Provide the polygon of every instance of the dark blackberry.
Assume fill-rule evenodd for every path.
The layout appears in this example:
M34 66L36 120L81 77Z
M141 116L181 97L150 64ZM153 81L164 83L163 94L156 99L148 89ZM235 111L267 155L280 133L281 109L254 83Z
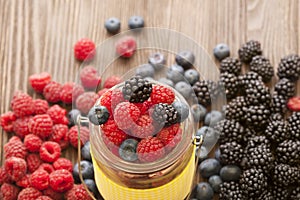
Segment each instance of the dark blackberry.
M244 108L247 108L248 104L245 97L243 96L239 96L229 102L225 107L225 111L224 109L225 114L225 118L228 119L237 121L244 124L245 118L246 113Z
M220 78L219 85L224 88L226 96L226 98L231 99L235 97L236 97L238 90L238 78L234 74L226 72L222 73L221 72Z
M226 57L228 58L223 59L220 64L220 72L223 73L231 73L237 75L239 75L241 72L242 65L240 61L236 58L230 57Z
M292 138L298 140L300 140L300 112L293 112L291 116L288 119L288 123L289 131L290 133Z
M247 74L241 75L239 76L238 79L240 92L244 95L245 92L247 88L251 87L251 86L255 81L259 81L262 82L262 77L255 72L250 71L246 73Z
M258 198L258 200L275 200L273 195L271 191L267 190L261 194Z
M241 189L242 189L244 194L249 197L254 197L259 195L266 190L267 186L267 178L262 169L256 169L252 168L244 171L243 172L240 179Z
M289 79L284 78L282 79L281 79L276 83L274 88L275 92L279 95L285 96L286 98L290 98L294 96L295 92L295 83L289 80Z
M290 54L282 58L279 64L277 75L280 79L285 78L286 78L292 81L296 81L299 79L300 75L300 58L298 55L294 54Z
M161 103L159 103L154 106L152 114L152 117L155 123L156 123L161 127L165 126L169 126L178 122L179 122L179 116L177 111L172 105Z
M236 142L226 142L228 143L221 144L219 148L220 148L220 160L222 164L231 164L240 165L241 162L244 156L243 148L242 145L241 145Z
M290 138L290 133L288 130L288 124L280 114L273 114L270 118L267 126L265 131L265 135L272 141L278 143L282 142L285 140Z
M245 200L245 196L244 196L240 187L240 184L237 182L231 181L229 182L223 182L220 187L219 199L222 200Z
M285 115L287 111L287 101L288 101L287 97L280 95L274 94L272 98L271 109L272 113L277 113L283 115Z
M239 57L242 62L246 63L250 63L253 57L257 56L262 54L261 46L260 42L253 40L251 40L246 43L242 45L238 51Z
M211 103L211 99L216 97L217 93L217 84L214 82L210 80L199 80L201 81L197 81L192 87L197 98L199 104L203 105L204 106L209 106Z
M272 65L271 64L269 59L263 56L254 56L250 64L250 71L253 71L260 75L262 78L263 82L269 82L272 78L274 75L274 69Z
M239 143L243 140L244 128L243 126L242 126L237 122L233 120L229 120L225 119L216 124L216 126L214 127L216 135L220 136L219 137L219 143L222 144L229 142L235 142Z
M297 187L293 189L292 190L290 196L290 200L299 200L300 198L300 186Z
M272 175L273 183L280 186L287 186L291 185L296 184L300 177L300 172L298 168L299 167L293 167L287 164L279 164L274 167L274 170Z
M300 141L298 140L286 140L278 144L276 151L277 161L279 161L279 163L283 163L292 165L296 165L300 163Z
M253 81L246 89L245 91L247 100L248 100L248 103L252 105L259 105L270 106L272 98L270 91L270 89L264 85L265 84L261 81Z
M273 194L274 200L289 200L291 199L288 199L289 193L289 189L286 187L279 186L275 185L274 184L271 188Z
M250 127L257 131L261 131L265 129L266 125L268 124L268 120L270 116L271 113L269 108L268 108L263 105L253 105L255 106L250 106L247 108L246 117L246 121L248 125L248 127Z
M139 76L135 76L129 79L130 80L125 81L124 88L123 86L122 91L124 98L130 102L136 103L140 103L145 101L149 98L152 91L152 84Z
M254 136L249 138L246 148L246 151L248 151L252 149L253 148L257 148L255 147L262 145L266 145L269 149L271 145L270 141L264 136L260 135L258 136Z

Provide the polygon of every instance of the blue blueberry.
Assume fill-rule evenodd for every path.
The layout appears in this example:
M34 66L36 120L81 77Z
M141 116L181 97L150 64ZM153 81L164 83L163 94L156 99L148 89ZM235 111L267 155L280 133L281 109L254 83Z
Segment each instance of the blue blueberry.
M221 43L217 45L216 46L213 50L213 53L216 59L220 61L224 59L225 58L230 56L230 50L227 44Z
M180 122L183 122L187 117L188 119L189 111L189 106L185 103L180 101L176 101L171 105L175 108L179 115Z
M139 66L138 66L136 70L136 75L138 75L142 77L142 78L149 77L154 77L154 75L155 71L153 66L149 64L144 64Z
M188 100L190 98L193 91L192 87L191 86L191 85L184 81L180 81L175 84L175 88L184 98Z
M207 126L211 126L215 125L220 121L223 119L223 115L220 111L214 110L212 110L212 111L208 113L205 117L204 124Z
M143 28L144 26L144 21L143 17L139 16L133 16L129 18L128 22L128 26L130 29Z
M123 160L132 162L138 159L137 155L136 150L138 143L138 141L134 139L127 139L120 145L119 150L119 154L120 156Z
M189 69L185 71L184 74L184 78L192 85L199 80L200 76L199 72L197 70L193 69Z
M157 81L167 85L171 87L174 87L174 85L173 81L164 77L162 78L161 78Z
M215 151L215 157L219 162L220 160L220 154L221 156L220 150L218 147Z
M206 159L208 156L209 151L208 151L206 147L202 146L201 145L199 152L198 150L198 146L196 149L196 156L199 158L200 162Z
M100 195L99 194L99 192L95 182L93 179L85 179L84 182L89 190L90 191L94 194L94 196Z
M206 182L201 182L197 184L196 189L196 198L200 200L212 200L214 195L214 193L212 187Z
M70 111L69 112L67 116L69 123L69 125L70 127L75 125L76 123L77 125L77 117L81 115L80 111L77 109L73 109Z
M225 165L227 166L222 167L220 171L220 175L223 181L236 181L240 179L241 174L241 170L238 166L234 165Z
M184 81L184 75L183 77L184 71L183 67L182 67L178 65L171 65L168 69L166 73L166 77L171 80L175 83L179 82L180 81Z
M208 181L215 193L219 193L220 191L220 187L223 181L222 181L221 177L217 175L214 175L210 177Z
M193 116L195 122L203 121L205 116L206 116L207 110L205 107L200 104L193 104L191 107L191 112Z
M82 147L81 152L82 159L85 160L92 161L90 150L90 142L88 142L90 141L86 142L84 146Z
M119 19L115 17L112 17L108 19L105 22L105 27L108 32L114 34L118 32L119 32L121 24L120 20Z
M188 69L194 64L195 58L194 54L190 51L182 51L178 53L175 58L176 63L181 66L185 69Z
M204 140L203 142L203 146L208 147L206 148L211 147L216 144L216 143L218 139L216 136L215 132L213 128L206 126L205 126L201 127L201 128L197 130L196 135L201 136L199 135L203 135Z
M149 64L151 64L154 68L155 70L159 70L163 68L164 67L166 62L165 57L162 53L156 52L158 53L151 54L148 59Z
M93 166L92 162L86 160L82 160L81 162L80 160L80 166L81 172L83 179L93 179L94 177L94 173ZM76 163L73 168L73 176L74 180L78 183L80 182L79 173L78 163Z
M107 108L104 106L103 106L98 105L91 108L88 114L88 117L91 123L93 123L95 125L100 125L105 123L108 119L110 115L110 114Z
M199 166L199 171L202 177L204 178L208 178L213 175L218 175L221 168L221 165L219 161L213 158L209 158L201 162Z

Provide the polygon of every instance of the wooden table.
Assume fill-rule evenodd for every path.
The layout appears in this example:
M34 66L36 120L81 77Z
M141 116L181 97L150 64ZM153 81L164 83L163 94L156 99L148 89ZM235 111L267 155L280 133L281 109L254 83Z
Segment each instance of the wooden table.
M28 78L30 74L46 71L52 75L54 80L63 83L67 81L74 81L75 75L81 63L75 60L73 56L73 45L80 38L87 37L99 44L110 36L104 28L104 21L108 18L114 16L120 18L122 25L121 31L128 30L127 21L131 15L143 15L147 27L160 27L173 29L189 36L211 53L217 43L224 42L230 45L232 55L237 57L237 51L241 44L251 39L255 39L261 42L264 53L276 68L281 57L290 53L300 53L300 1L294 0L199 0L91 0L0 0L0 114L9 110L10 100L15 90L22 90L34 94L28 83ZM1 130L4 134L0 134L0 144L1 166L3 162L3 152L2 148L10 136ZM65 153L70 158L76 158L76 152L71 150Z

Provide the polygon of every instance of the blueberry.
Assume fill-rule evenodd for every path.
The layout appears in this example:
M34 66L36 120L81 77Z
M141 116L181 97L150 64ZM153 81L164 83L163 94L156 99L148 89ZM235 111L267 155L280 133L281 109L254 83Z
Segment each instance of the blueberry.
M89 190L90 191L94 194L94 196L100 195L99 194L99 192L95 182L93 179L85 179L84 182Z
M143 17L139 16L133 16L129 18L128 22L128 26L130 29L143 28L144 26L144 21Z
M221 177L217 175L214 175L210 177L208 181L214 191L214 192L219 193L220 191L220 187L222 183L222 181Z
M78 109L71 109L73 110L69 111L68 115L67 115L69 123L69 126L75 126L73 125L77 124L77 117L82 114L80 112Z
M203 135L204 140L203 142L203 146L208 147L206 148L211 147L216 144L216 143L218 139L216 136L215 132L213 128L206 126L205 126L201 127L201 128L197 130L196 135L201 136L199 135Z
M206 116L207 110L205 107L200 104L195 104L191 106L191 112L194 118L195 123L196 122L203 121L204 117Z
M167 85L171 87L174 87L174 85L173 81L164 77L162 78L161 78L157 81Z
M217 124L217 123L223 119L223 116L221 112L216 110L213 110L207 114L204 121L204 124L208 126L212 126Z
M107 108L104 106L103 106L98 105L91 108L88 114L88 117L91 123L93 123L95 125L100 125L105 123L108 119L110 115L110 114Z
M202 177L205 178L209 178L210 176L219 174L220 168L221 170L221 165L219 161L213 158L211 158L204 160L199 166L199 171Z
M214 193L212 187L206 182L201 182L197 184L196 189L196 198L200 200L212 200L214 195Z
M136 70L136 75L138 75L142 77L142 78L149 77L154 77L154 75L155 71L153 66L149 64L143 64L139 66L138 66Z
M199 80L200 76L199 72L197 70L193 69L189 69L185 71L184 74L185 79L192 85Z
M166 73L166 77L171 80L175 83L180 82L178 81L183 81L184 79L184 75L183 77L184 71L183 67L182 67L178 65L171 65L168 69Z
M108 19L105 22L105 27L108 32L113 34L119 32L121 24L119 19L114 17L112 17Z
M90 150L90 142L88 142L90 141L86 142L84 146L82 147L81 152L82 159L85 160L92 161Z
M176 63L181 66L185 69L188 69L194 64L195 58L194 54L190 51L182 51L178 53L175 58Z
M215 157L219 162L220 160L220 149L218 147L215 151Z
M166 62L164 55L162 53L156 52L158 53L151 54L148 59L149 64L151 64L154 68L155 70L159 70L163 68Z
M225 165L227 166L222 167L220 171L220 175L223 181L236 181L240 179L241 174L241 170L238 166L234 165Z
M179 115L180 122L182 122L188 117L189 113L189 108L187 104L180 101L175 101L172 105L177 111Z
M80 166L81 172L83 179L92 179L94 178L94 174L93 165L91 162L86 160L82 160L81 162L80 160ZM79 174L78 163L76 163L73 168L73 173L74 181L75 179L78 184L80 181Z
M137 155L136 150L138 142L137 140L133 139L127 139L120 145L119 150L119 154L122 159L126 161L130 161L132 162L138 159Z
M191 95L193 90L191 86L191 85L184 81L180 81L175 84L175 88L185 99L189 99Z
M199 159L201 161L205 160L208 156L208 152L209 153L206 147L202 146L201 145L200 150L199 152L197 147L196 150L196 155Z
M213 53L216 59L218 59L220 61L224 59L225 58L230 56L230 50L227 44L221 43L217 45L216 46L213 50Z

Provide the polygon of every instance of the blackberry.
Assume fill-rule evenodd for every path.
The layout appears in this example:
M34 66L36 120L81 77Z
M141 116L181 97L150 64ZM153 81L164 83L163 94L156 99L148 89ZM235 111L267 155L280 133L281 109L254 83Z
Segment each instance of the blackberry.
M291 191L290 197L290 200L299 200L300 198L300 186L299 186L295 188Z
M241 123L242 123L245 121L245 117L246 113L244 108L247 108L248 104L246 98L243 96L239 96L229 102L225 107L225 117L226 119L235 120Z
M252 84L256 81L262 81L262 77L255 72L250 71L245 74L238 77L239 85L241 93L245 93L245 90L250 87L251 87Z
M239 143L243 140L244 128L243 126L242 126L237 122L233 120L229 120L225 119L219 122L218 122L214 128L216 133L219 137L219 143L222 144L229 142L235 142Z
M279 164L274 167L273 175L272 176L274 184L281 186L288 186L297 183L300 177L300 172L298 168L297 167L293 167L287 164Z
M234 74L226 72L222 73L221 72L220 79L219 83L221 87L222 86L223 86L225 90L226 98L230 99L234 98L237 94L238 90L238 83L237 78Z
M271 145L270 141L264 136L260 135L261 136L256 136L250 137L247 144L246 151L248 151L261 145L265 145L269 148Z
M290 54L282 58L279 64L277 75L280 79L285 78L286 78L294 82L298 80L300 76L300 59L299 55L294 54Z
M275 94L274 96L273 94L271 105L271 109L272 113L277 113L283 115L285 115L287 111L287 103L288 99L284 96Z
M219 148L220 148L220 160L222 164L231 164L240 165L241 162L243 158L244 154L242 145L241 145L236 142L226 142L228 143L221 144Z
M261 131L265 129L266 125L268 124L268 120L271 114L270 109L269 109L263 105L255 105L253 106L249 106L251 107L247 108L246 119L248 126L252 128L257 131Z
M286 140L278 144L276 151L277 155L277 161L280 161L278 162L288 164L292 165L296 165L299 164L300 160L300 141L298 140Z
M273 195L271 191L267 190L261 194L258 198L258 200L275 200Z
M282 79L281 79L276 83L274 88L275 92L279 95L285 96L286 98L290 98L294 96L295 92L295 83L285 78L284 78Z
M253 71L260 75L262 78L263 82L269 82L272 78L274 75L274 69L272 65L271 64L269 59L264 57L265 56L254 56L250 64L250 71Z
M228 58L223 59L221 63L220 64L220 72L223 73L230 73L234 74L238 76L241 72L242 65L240 61L236 58L230 57L226 57Z
M247 99L249 104L254 105L259 105L257 104L268 106L268 108L271 103L272 98L271 96L270 89L264 85L265 84L261 81L256 81L252 82L246 90L245 89Z
M240 184L237 182L232 181L228 182L223 182L220 187L219 199L222 200L245 200L245 198L240 187Z
M290 132L292 138L298 140L300 140L300 112L293 112L291 116L288 119L289 132Z
M124 88L123 86L122 91L124 98L130 102L135 103L140 103L145 101L149 98L152 91L152 84L139 76L135 76L129 79L130 80L125 81Z
M290 138L290 135L288 129L288 125L284 119L280 114L275 114L271 116L265 131L266 138L267 137L274 142L279 143L284 141L285 140Z
M154 106L152 114L152 117L155 123L156 123L161 127L165 126L169 126L178 122L179 122L179 115L177 111L172 105L161 103L159 103Z
M216 97L217 93L217 84L214 82L210 80L200 80L195 83L192 88L193 88L195 94L198 100L198 103L205 106L209 106L211 103L211 99Z
M260 42L253 40L251 40L242 45L238 51L238 53L239 57L242 62L247 63L251 62L252 58L258 55L261 55L262 53L261 46Z
M256 169L252 168L246 170L242 173L240 181L241 187L245 196L252 197L258 196L259 195L263 192L264 192L267 187L267 178L262 169Z
M289 193L289 189L285 187L274 185L273 185L271 190L272 190L273 195L274 199L275 200L288 200Z

